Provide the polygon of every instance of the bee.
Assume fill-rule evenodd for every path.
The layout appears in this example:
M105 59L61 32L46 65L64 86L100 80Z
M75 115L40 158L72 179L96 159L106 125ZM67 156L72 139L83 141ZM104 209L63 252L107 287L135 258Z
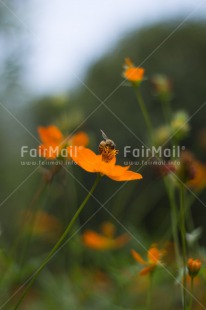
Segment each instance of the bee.
M106 162L110 162L116 155L117 153L118 155L118 150L114 149L116 148L116 146L113 140L109 139L106 135L101 129L102 136L104 140L101 141L98 148L99 152L102 156L102 160Z

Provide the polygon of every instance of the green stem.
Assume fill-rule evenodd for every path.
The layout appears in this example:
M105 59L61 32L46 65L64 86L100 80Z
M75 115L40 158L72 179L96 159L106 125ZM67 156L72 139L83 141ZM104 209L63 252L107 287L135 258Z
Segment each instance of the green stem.
M190 297L189 310L192 310L193 297L193 293L194 281L194 277L191 277L191 282L190 293Z
M192 195L191 199L187 199L185 206L185 220L187 220L188 216L189 209L191 208L193 201L194 203L195 197L193 196ZM177 214L177 220L176 225L180 225L181 218L181 214ZM190 231L193 231L195 228L194 224L192 228L190 225L192 224L186 221L187 225L190 229ZM165 239L169 239L170 237L170 228L167 233L165 235ZM198 241L195 242L198 243ZM191 214L190 216L192 216Z
M192 205L194 201L196 198L196 196L190 195L193 197L191 197L188 195L186 203L187 207L186 219L186 223L189 231L192 232L194 229L195 231L195 226L192 215ZM200 191L199 192L195 192L198 197L199 197Z
M180 227L182 243L182 247L183 265L183 288L182 292L183 302L183 309L186 310L186 238L185 219L185 197L184 184L180 184L180 210L181 216Z
M142 113L148 130L151 146L153 143L153 128L151 120L145 105L144 101L140 92L138 88L136 91L136 93L137 99Z
M23 292L23 293L16 305L14 309L15 310L17 310L27 294L30 288L38 276L47 264L51 259L56 252L62 244L70 231L72 227L75 222L86 204L93 193L101 178L101 176L102 175L98 174L96 179L90 191L78 209L74 215L72 219L68 225L66 229L60 238L49 253L40 266L36 271L34 275L30 281Z
M153 281L153 272L152 272L149 277L149 282L150 280L149 286L147 298L147 310L151 310L152 308L152 297Z
M165 185L169 199L171 211L171 216L172 232L174 243L177 265L180 269L180 254L179 247L180 249L179 242L177 226L177 221L178 223L177 216L177 211L173 187L170 186L170 184L168 184L168 180L165 179Z

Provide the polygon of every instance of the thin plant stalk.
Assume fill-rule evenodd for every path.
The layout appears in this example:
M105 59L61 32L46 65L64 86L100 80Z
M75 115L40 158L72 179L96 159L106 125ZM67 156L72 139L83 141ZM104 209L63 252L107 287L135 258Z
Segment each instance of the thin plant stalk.
M183 288L182 293L183 305L183 309L186 310L186 254L187 256L186 249L186 238L185 219L185 192L184 185L182 184L180 184L180 213L181 215L180 228L182 243L182 248L183 266Z
M180 256L180 250L178 234L178 224L177 226L178 221L177 208L175 198L175 194L174 187L172 187L169 183L167 179L165 181L165 185L169 199L170 205L171 215L172 235L173 236L175 253L177 265L180 268L181 261ZM171 114L171 110L169 98L163 98L161 99L162 109L166 123L169 125L170 123ZM173 146L175 143L173 137L172 138Z
M141 94L138 88L136 91L136 95L140 108L146 124L149 135L151 146L153 143L153 128L151 120L148 112L143 99Z
M166 179L164 183L170 203L171 209L172 232L172 233L175 245L175 250L177 261L178 267L180 264L179 243L178 237L177 224L177 216L175 199L174 195L174 191L170 189L170 185ZM154 145L153 128L152 122L151 120L148 112L145 105L144 101L140 92L139 89L136 89L136 95L145 121L150 139L150 143ZM168 101L167 108L167 118L169 117L168 113L170 112L170 107Z
M151 310L152 308L152 299L153 283L153 272L151 272L149 276L149 285L147 299L147 310Z
M189 309L187 310L192 310L193 299L193 295L194 283L194 277L191 277L190 290L190 296Z
M187 224L187 225L190 229L191 232L194 228L195 229L194 223L191 223L187 220L193 215L187 213L192 211L190 210L193 202L194 202L195 198L195 196L191 196L191 199L187 199L186 203L185 204L185 220ZM181 218L181 214L177 214L177 217L176 226L180 225ZM166 234L167 238L165 239L169 239L170 237L170 233L169 230ZM191 220L193 220L192 218ZM196 242L197 244L197 241Z
M180 227L182 243L183 266L183 290L182 294L183 302L183 309L186 310L186 240L185 219L185 198L184 187L181 183L180 188L180 212L181 214ZM153 128L151 120L148 112L144 103L144 101L140 92L139 89L136 89L136 96L143 116L146 124L150 140L151 146L154 142L153 131ZM169 190L167 185L167 181L166 180L165 185L170 202L171 208L172 219L173 225L172 223L173 229L172 227L173 237L176 244L178 241L177 227L176 222L177 224L176 207L174 193ZM177 258L177 262L179 266L179 248L176 247ZM167 113L168 114L169 113L169 109L168 108ZM167 119L168 117L170 115L167 115Z
M174 241L174 246L176 258L177 264L180 269L180 250L178 234L177 225L178 221L177 216L177 210L176 203L175 199L174 190L168 183L168 180L165 180L165 185L169 199L171 212L171 220L172 230L172 234Z
M65 240L72 227L78 218L84 207L92 195L99 182L101 178L101 174L98 174L96 179L90 191L78 209L69 223L66 229L60 238L49 253L35 273L31 280L29 282L22 294L15 307L14 306L14 310L17 310L22 302L26 296L30 288L35 281L38 276L45 267L47 264L55 254L57 250L58 250Z

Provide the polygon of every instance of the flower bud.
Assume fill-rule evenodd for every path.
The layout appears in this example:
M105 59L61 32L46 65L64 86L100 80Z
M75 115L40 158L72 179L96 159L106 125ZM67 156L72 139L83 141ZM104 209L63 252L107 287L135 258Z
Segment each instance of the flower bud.
M171 125L170 123L172 133L174 137L178 140L180 140L186 137L190 130L190 127L188 123L189 117L189 115L184 111L179 111L175 113L171 121Z
M185 151L181 153L180 164L178 167L177 172L177 174L180 180L184 183L186 183L194 179L196 174L196 170L194 164L195 160L193 156L190 152L186 151Z
M198 259L196 259L190 258L187 263L187 266L190 277L194 278L195 277L196 277L202 265L201 261Z
M153 86L155 91L155 93L161 100L166 101L170 100L171 96L171 92L172 86L171 81L164 75L158 74L154 76L153 76L151 80Z
M154 137L155 143L158 147L158 145L163 145L167 143L169 140L170 142L171 135L171 131L170 127L166 125L163 125L161 126L156 129L155 129L154 133Z

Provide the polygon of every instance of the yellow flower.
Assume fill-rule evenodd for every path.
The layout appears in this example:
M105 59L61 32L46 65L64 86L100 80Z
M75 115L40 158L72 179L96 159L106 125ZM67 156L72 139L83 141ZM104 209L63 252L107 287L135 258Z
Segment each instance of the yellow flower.
M162 252L154 245L150 247L150 248L147 252L147 261L144 260L136 251L132 249L131 252L132 255L135 260L142 265L146 266L140 271L140 275L146 275L153 272L160 262L161 256L162 256Z
M125 66L124 64L125 69L123 75L128 81L136 85L138 85L143 79L145 70L144 69L144 68L135 67L131 60L128 58L126 58L125 61Z
M39 156L52 160L59 157L62 149L66 147L65 146L69 145L78 146L86 146L88 143L88 136L84 132L80 132L68 138L65 138L61 132L56 126L52 125L51 126L45 127L38 127L38 131L40 139L41 139L42 143L39 147Z
M138 173L129 170L130 166L125 166L125 167L118 165L116 165L116 157L114 157L111 161L107 162L106 162L102 159L102 155L96 155L94 152L87 148L77 148L69 147L69 149L70 155L73 160L77 164L82 168L88 172L95 173L100 173L101 175L105 175L111 179L117 181L127 181L139 179L142 179L142 175Z
M96 232L92 230L87 230L83 233L82 238L83 242L87 247L92 249L101 251L113 249L117 249L122 247L126 244L127 244L130 238L129 237L126 233L121 235L117 237L115 237L115 233L116 229L114 225L111 223L107 222L102 225L101 229L102 233L101 234Z

